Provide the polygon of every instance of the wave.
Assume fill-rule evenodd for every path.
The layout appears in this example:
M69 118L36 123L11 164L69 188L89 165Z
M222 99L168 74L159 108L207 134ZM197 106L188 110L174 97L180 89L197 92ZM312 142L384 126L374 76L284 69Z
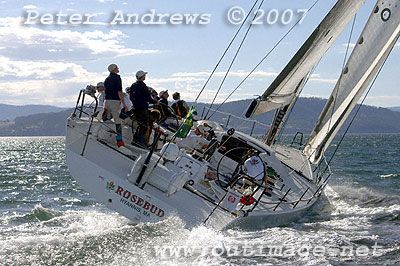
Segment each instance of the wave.
M335 199L339 198L343 200L349 201L353 204L355 204L366 207L379 207L396 205L400 205L400 196L395 194L389 194L385 191L378 191L377 189L366 187L362 187L358 188L356 187L352 187L348 185L330 185L330 188L334 190L336 193L330 195Z
M394 223L400 225L400 210L389 213L387 213L377 217L374 219L375 223L382 223L389 222Z
M16 216L9 218L9 222L18 224L21 223L26 223L39 222L48 221L52 219L57 216L61 215L61 214L55 211L46 208L39 204L35 206L33 210L32 210L28 213L24 215L20 216Z
M387 174L385 175L379 175L379 177L383 179L396 178L400 177L400 174Z

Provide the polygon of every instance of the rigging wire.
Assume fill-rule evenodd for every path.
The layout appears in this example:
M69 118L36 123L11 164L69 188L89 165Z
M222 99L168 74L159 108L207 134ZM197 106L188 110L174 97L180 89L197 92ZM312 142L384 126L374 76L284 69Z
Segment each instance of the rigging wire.
M347 58L350 47L351 40L353 33L354 28L357 16L357 14L356 14L353 19L351 30L348 41L345 55L342 67L342 69L337 85L337 89L335 94L334 101L332 108L331 115L330 117L332 117L334 113L336 105L338 93L339 93L340 86L343 75L342 74L344 71L346 66ZM329 119L328 130L328 132L331 128L331 125L332 119Z
M253 73L270 55L280 44L293 30L315 6L320 0L316 0L307 11L282 37L271 49L259 62L249 73L235 88L226 98L216 109L208 118L209 120L226 102L236 91Z
M343 62L342 67L341 73L340 75L337 83L338 89L334 98L334 103L332 107L331 118L333 115L336 103L337 97L339 90L340 83L342 78L342 74L344 71L346 66L348 53L349 51L351 40L353 33L357 16L357 14L356 14L353 19L352 25L349 37ZM315 149L308 157L307 155L307 160L309 161L311 157L316 151ZM331 120L329 120L329 124L328 128L330 128ZM322 172L324 172L327 170L325 169L326 170Z
M211 109L213 105L229 73L245 41L253 25L253 23L256 18L258 14L258 12L256 12L244 36L243 37L241 42L230 64L218 89L210 105L210 107ZM265 0L262 0L259 5L258 10L261 8ZM208 112L206 114L204 119L206 120L209 113L209 109Z
M341 73L343 73L344 70L346 65L347 59L348 54L352 36L353 36L354 26L355 26L356 18L358 16L355 15L353 19L353 21L350 33L348 40L346 51L342 67ZM319 62L315 65L307 79L307 80L301 90L303 90L311 75L319 64L322 58L321 58ZM335 99L333 107L332 114L335 106L338 92L338 89L336 92ZM285 128L288 121L288 119L286 119L284 123L283 128ZM340 84L340 80L341 82L342 75L340 75L338 82L338 87ZM311 158L312 154L310 154L307 158L307 162ZM283 132L283 130L281 130L280 133L279 138L282 136ZM290 115L293 110L293 107L288 115L289 117ZM306 165L304 161L303 167L302 165L301 170ZM297 98L296 100L295 104L297 102ZM331 123L331 121L328 122ZM326 171L325 169L324 173Z
M239 28L236 32L234 36L225 50L223 54L217 63L210 75L205 83L202 88L195 100L195 103L197 103L197 101L202 93L209 82L211 78L214 74L219 65L225 56L235 40L237 36L241 30L245 23L248 19L252 11L256 5L259 0L256 0L242 23Z

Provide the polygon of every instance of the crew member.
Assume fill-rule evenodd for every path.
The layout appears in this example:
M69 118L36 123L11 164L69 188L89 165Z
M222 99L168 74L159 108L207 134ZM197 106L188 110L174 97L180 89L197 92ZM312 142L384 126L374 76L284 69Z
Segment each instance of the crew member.
M106 79L104 83L105 89L105 107L107 111L107 119L110 119L112 115L114 121L116 125L116 131L117 135L116 138L118 146L124 146L124 143L122 139L122 130L120 114L121 108L121 102L125 112L129 110L124 100L124 95L122 91L122 83L120 75L118 75L119 69L116 64L110 64L108 67L109 75Z
M137 81L131 85L131 90L130 99L133 105L135 117L136 117L139 128L134 137L134 141L141 146L144 146L148 141L146 137L146 132L149 127L149 112L148 108L150 103L157 104L158 102L151 97L148 86L143 82L146 78L147 72L139 70L136 74Z
M171 106L177 116L181 118L185 118L189 110L189 108L186 102L180 98L180 94L179 92L175 92L172 96L173 96L174 101Z
M195 129L190 131L188 135L180 141L177 144L179 148L183 148L188 151L190 152L194 150L195 149L204 149L208 147L209 143L209 141L205 138L207 138L207 134L205 130L205 126L204 125L200 125L195 128Z

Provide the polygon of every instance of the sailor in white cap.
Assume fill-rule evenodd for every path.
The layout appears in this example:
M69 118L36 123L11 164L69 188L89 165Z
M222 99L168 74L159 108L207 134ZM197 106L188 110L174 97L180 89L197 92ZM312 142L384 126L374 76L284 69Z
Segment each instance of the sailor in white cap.
M139 128L135 136L134 143L142 145L147 144L148 140L146 136L146 132L149 127L149 110L148 112L149 103L155 104L159 103L151 96L148 86L143 82L145 81L147 72L142 70L138 70L136 74L137 81L133 84L132 84L131 88L130 99L133 105L134 113L138 123Z
M170 124L175 125L173 126L178 127L176 116L171 110L168 105L168 99L169 95L168 90L162 90L159 94L160 101L160 105L158 105L158 108L161 114L161 122L163 122L165 121L167 125ZM167 120L168 118L168 122Z
M107 118L110 119L112 115L114 121L116 125L116 129L117 135L116 137L118 146L124 146L124 143L122 139L122 128L121 124L122 120L119 116L121 111L121 102L125 112L127 112L128 108L125 103L124 99L124 95L122 89L122 82L121 78L118 74L120 70L116 64L110 64L107 69L111 73L106 79L104 83L105 87L105 109L107 109Z

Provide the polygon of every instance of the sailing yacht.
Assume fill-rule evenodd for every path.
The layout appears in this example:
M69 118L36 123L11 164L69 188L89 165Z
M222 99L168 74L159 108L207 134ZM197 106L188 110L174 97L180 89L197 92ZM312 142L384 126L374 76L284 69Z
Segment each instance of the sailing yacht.
M68 168L75 180L99 202L136 223L158 222L173 216L179 216L188 227L204 224L217 228L235 225L245 226L250 225L273 226L287 224L299 217L317 202L328 182L331 175L329 165L324 157L324 153L340 128L383 64L398 39L400 31L400 0L378 0L364 29L337 83L310 136L308 143L299 147L283 146L276 143L276 137L306 82L311 71L356 14L366 0L339 0L304 43L286 66L261 96L253 101L246 111L246 119L270 111L275 111L275 117L265 137L261 140L228 127L221 126L218 122L207 120L194 122L193 128L200 126L207 128L209 144L206 149L186 149L179 146L185 137L178 134L184 126L192 126L192 113L188 114L185 121L178 130L155 124L152 131L151 145L143 147L128 144L133 140L136 128L134 121L123 128L125 147L118 147L115 140L114 123L98 119L97 99L90 87L80 92L74 113L67 119L66 154ZM85 103L89 100L95 102L88 107Z

